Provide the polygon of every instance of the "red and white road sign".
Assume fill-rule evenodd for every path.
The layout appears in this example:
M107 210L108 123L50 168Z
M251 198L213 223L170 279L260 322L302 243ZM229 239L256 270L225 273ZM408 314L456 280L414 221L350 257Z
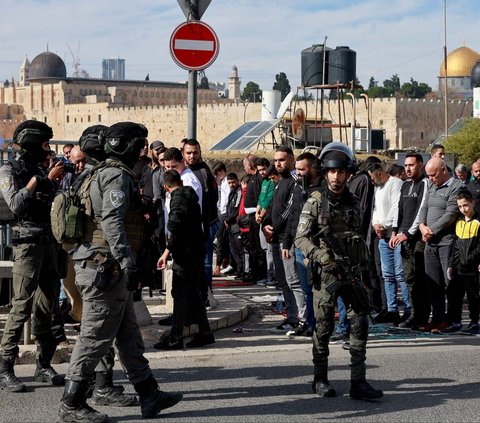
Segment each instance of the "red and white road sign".
M173 60L181 67L188 70L201 70L206 68L212 64L217 58L219 51L219 42L216 34L210 26L201 21L187 21L178 26L173 32L170 39L170 50Z

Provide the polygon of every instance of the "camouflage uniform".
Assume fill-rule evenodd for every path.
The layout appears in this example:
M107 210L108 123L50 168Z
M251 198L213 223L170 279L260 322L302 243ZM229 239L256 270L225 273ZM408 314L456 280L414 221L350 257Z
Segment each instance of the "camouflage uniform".
M352 325L350 340L351 368L351 381L365 380L366 345L368 333L368 307L360 303L351 292L351 286L347 283L341 284L340 288L332 292L331 287L338 282L338 270L334 260L334 254L322 238L322 231L329 225L346 252L352 266L356 266L365 263L368 257L361 235L361 222L358 201L346 188L337 200L327 191L313 193L304 205L299 221L295 244L309 260L318 264L319 271L314 279L314 308L316 320L316 329L313 336L314 343L313 348L314 380L327 380L327 376L329 349L329 340L334 328L335 308L339 294L346 304L351 306L353 313L351 317ZM322 210L321 196L328 195L329 209L329 218L325 218L325 214Z

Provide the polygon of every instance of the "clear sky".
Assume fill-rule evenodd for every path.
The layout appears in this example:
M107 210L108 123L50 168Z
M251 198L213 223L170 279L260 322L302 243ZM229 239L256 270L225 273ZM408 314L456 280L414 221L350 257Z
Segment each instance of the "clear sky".
M301 50L323 42L326 36L328 47L348 46L357 52L357 75L361 84L367 87L371 76L381 83L397 73L402 83L414 79L437 89L439 69L443 59L444 35L444 0L212 0L202 19L215 30L220 41L220 53L216 61L205 71L209 81L227 82L232 65L237 65L243 88L249 80L258 83L261 89L272 89L276 73L285 72L294 92L301 81ZM176 65L170 57L169 48L170 35L176 26L186 20L176 0L2 0L0 16L0 80L18 78L18 69L26 54L30 61L38 54L48 49L64 59L68 76L73 76L73 56L79 56L81 66L93 77L101 77L101 63L103 58L118 57L126 59L126 79L144 79L148 73L152 81L185 81L188 73ZM447 0L447 46L448 52L465 45L480 53L480 41L478 26L480 19L480 0Z

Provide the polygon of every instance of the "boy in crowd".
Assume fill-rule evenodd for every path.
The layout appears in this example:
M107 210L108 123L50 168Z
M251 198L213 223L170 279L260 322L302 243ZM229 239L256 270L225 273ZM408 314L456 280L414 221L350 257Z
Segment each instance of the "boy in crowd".
M461 214L456 223L453 250L447 273L448 284L447 291L448 303L447 320L450 324L447 328L440 330L440 333L450 333L462 330L462 316L463 300L466 290L467 294L470 323L465 332L476 335L479 331L479 308L480 304L479 291L479 279L480 248L479 235L480 221L474 210L473 196L469 191L461 190L457 196L457 204Z

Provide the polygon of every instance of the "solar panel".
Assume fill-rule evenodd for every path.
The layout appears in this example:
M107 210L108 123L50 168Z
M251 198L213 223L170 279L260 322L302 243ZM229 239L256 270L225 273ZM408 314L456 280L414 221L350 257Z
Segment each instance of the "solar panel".
M248 150L271 131L279 125L281 119L274 119L276 120L258 121L254 121L246 122L228 135L226 137L210 148L210 151L235 150Z

